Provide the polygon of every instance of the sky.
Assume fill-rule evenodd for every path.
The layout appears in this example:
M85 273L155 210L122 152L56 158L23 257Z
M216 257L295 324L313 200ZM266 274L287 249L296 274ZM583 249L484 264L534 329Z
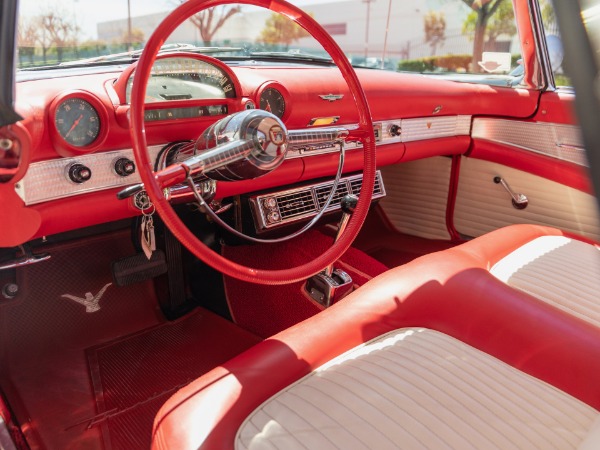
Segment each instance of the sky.
M74 18L81 31L80 36L81 40L97 38L96 23L127 17L127 0L54 0L47 2L41 2L37 0L20 0L20 15L32 17L40 14L46 8L52 7L61 9ZM131 13L132 17L168 11L178 4L177 0L130 0ZM341 0L292 0L291 3L300 6L311 4L332 2Z

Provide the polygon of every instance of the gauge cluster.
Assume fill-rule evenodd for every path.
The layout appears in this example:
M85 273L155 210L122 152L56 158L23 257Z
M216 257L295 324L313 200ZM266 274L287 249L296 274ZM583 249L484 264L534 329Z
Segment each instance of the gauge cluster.
M168 120L187 119L216 116L224 116L228 114L228 105L209 105L205 106L200 106L176 108L168 108L146 109L144 115L146 122L150 122Z
M163 102L177 100L210 99L235 98L237 94L232 76L212 61L207 61L188 56L171 56L165 58L157 59L153 66L152 72L146 88L146 103ZM125 100L128 105L131 101L131 94L134 78L134 72L127 74L126 93Z

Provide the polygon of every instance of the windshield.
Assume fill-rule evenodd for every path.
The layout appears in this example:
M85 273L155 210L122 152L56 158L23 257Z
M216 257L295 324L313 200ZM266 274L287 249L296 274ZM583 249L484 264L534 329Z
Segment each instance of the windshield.
M312 15L340 45L353 65L386 70L465 76L476 75L482 79L507 81L521 76L520 61L521 52L511 0L310 0L291 1ZM156 26L181 0L52 0L41 3L36 0L22 0L20 7L19 36L19 68L65 65L72 60L85 63L136 58ZM226 5L202 12L190 18L173 33L167 43L221 57L234 57L303 59L328 57L321 46L287 18L263 9L246 5Z

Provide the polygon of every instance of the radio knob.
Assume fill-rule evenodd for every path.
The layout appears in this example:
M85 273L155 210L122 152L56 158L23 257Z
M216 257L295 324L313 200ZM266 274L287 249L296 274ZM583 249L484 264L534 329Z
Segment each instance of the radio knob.
M269 197L265 199L263 203L266 208L271 209L275 209L277 205L277 202L275 198L273 197Z
M271 211L267 216L267 221L270 223L275 223L280 221L281 219L281 217L279 213L275 211Z
M117 174L123 177L126 177L134 173L136 169L134 162L132 160L123 157L115 161L114 165L114 169Z
M68 169L67 175L69 180L77 184L83 183L89 180L92 176L92 172L90 168L84 165L79 163L74 163L76 164L71 165Z

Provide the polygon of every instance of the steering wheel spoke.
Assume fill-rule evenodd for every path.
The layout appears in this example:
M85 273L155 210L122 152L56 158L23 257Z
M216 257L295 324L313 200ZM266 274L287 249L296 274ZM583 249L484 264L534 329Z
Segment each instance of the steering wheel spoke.
M161 189L167 188L175 185L183 183L187 178L189 174L189 170L187 166L181 163L176 163L178 164L173 164L159 171L154 174L154 178L158 184Z

